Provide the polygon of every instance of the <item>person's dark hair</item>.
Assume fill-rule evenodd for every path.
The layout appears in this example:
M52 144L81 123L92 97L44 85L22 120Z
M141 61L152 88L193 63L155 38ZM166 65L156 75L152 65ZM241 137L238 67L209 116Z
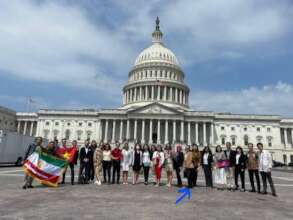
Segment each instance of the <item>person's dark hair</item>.
M222 147L219 145L217 145L216 148L216 152L222 152Z
M236 149L236 151L237 153L239 148L240 151L242 155L244 153L242 147L238 146Z
M111 147L109 143L106 143L105 146L105 150L111 150Z
M163 150L161 145L159 145L156 147L158 152L159 150L160 152L163 151Z
M155 152L157 149L155 145L151 145L150 150L153 152Z
M209 146L205 146L203 150L203 153L209 152L207 153L212 154L211 150L210 150Z
M199 151L199 148L197 144L192 145L196 148L194 149L196 153L197 152Z
M136 143L134 147L134 151L137 152L137 151L136 147L139 146L139 150L141 150L141 145L138 143Z
M258 144L257 142L257 146L259 146L259 145L263 147L263 145L260 141Z

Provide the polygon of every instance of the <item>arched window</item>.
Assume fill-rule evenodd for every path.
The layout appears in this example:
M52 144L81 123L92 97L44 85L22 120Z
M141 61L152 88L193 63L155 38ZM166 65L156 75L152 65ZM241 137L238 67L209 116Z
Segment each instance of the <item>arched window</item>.
M223 135L221 137L221 144L224 145L225 145L226 141L226 137L227 136Z

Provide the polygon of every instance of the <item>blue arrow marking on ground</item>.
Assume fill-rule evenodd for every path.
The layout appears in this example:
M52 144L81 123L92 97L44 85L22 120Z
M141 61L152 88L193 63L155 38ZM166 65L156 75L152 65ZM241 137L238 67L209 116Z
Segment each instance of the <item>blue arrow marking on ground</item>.
M191 192L189 188L187 188L183 187L185 188L181 188L178 190L178 194L179 193L183 194L179 197L177 199L175 203L176 203L176 205L181 202L181 201L184 197L188 196L188 199L192 198L191 197Z

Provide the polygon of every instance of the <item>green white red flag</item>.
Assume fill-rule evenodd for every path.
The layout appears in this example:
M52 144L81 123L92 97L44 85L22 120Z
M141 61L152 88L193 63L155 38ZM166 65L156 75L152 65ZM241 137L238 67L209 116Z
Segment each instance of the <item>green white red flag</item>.
M59 178L63 173L68 163L67 161L44 152L39 152L35 151L34 153L30 155L26 161L24 163L23 167L26 174L32 177L37 180L43 184L50 186L56 187L58 186Z

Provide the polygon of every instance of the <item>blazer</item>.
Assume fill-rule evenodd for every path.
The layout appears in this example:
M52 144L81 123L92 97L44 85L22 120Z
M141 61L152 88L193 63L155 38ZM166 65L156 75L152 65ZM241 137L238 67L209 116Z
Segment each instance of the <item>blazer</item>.
M175 155L176 155L173 159L173 163L174 169L178 169L183 166L184 159L184 155L183 152L176 152Z
M246 169L247 160L247 156L245 154L241 154L239 158L238 164L236 164L236 155L235 158L235 166L240 168L241 169Z
M213 158L213 157L212 153L209 153L208 160L208 165L211 169L212 168ZM204 152L201 152L201 163L202 167L204 164L202 163L204 163L203 159L204 161Z
M234 167L235 165L236 160L235 162L236 159L236 151L232 150L230 150L230 154L228 158L228 155L227 150L224 151L224 152L227 159L229 159L230 165L230 167Z
M84 162L84 159L88 159L89 161L87 162L91 164L92 162L93 164L93 153L94 153L91 147L88 147L88 151L86 154L86 150L85 147L82 147L80 150L80 162L81 164L86 162Z

